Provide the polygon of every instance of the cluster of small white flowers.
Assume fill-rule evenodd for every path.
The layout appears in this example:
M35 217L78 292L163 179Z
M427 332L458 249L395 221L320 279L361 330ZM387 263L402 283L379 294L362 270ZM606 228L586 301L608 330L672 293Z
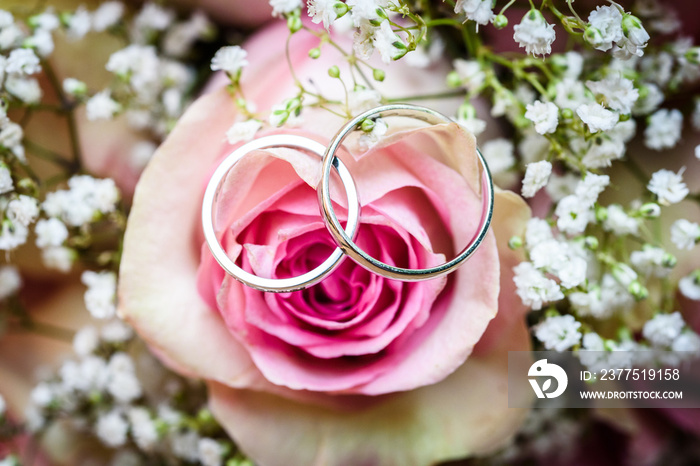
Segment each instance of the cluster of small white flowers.
M493 5L491 0L458 0L455 5L455 9L454 10L456 14L464 13L468 19L477 23L477 25L486 25L493 21L495 16L492 9Z
M30 225L37 219L39 212L38 202L35 198L21 194L16 195L4 200L4 212L5 218L2 222L2 227L0 231L0 250L11 251L26 243L28 237Z
M680 111L676 109L671 110L665 109L661 109L650 115L647 121L648 125L644 133L646 146L655 150L660 150L672 148L677 144L681 136L683 117Z
M552 133L556 130L558 123L558 108L553 102L547 102L536 101L533 103L526 106L525 118L526 118L533 122L536 131L540 134L545 134Z
M545 303L557 301L564 297L558 284L553 280L547 277L540 271L536 269L532 263L528 262L522 262L513 269L515 273L514 280L516 287L516 291L524 304L534 310L540 310Z
M684 170L682 169L677 173L665 169L661 169L653 174L650 181L647 186L648 190L657 196L659 204L664 205L674 204L682 201L689 194L689 190L683 180L682 175Z
M238 75L243 68L249 63L246 58L247 52L239 46L226 46L217 51L211 61L211 68L214 72L220 70L234 76Z
M17 267L10 265L0 266L0 300L3 300L17 293L17 291L22 287L22 279Z
M700 225L689 221L685 219L679 219L672 224L670 229L671 239L678 249L685 250L691 250L700 240Z
M547 161L542 161L538 162L533 162L528 165L522 184L522 193L523 197L532 197L543 187L547 184L552 171L552 164Z
M96 219L99 215L114 212L120 197L119 191L112 179L99 179L86 175L79 175L71 178L68 182L68 189L56 191L48 194L41 207L49 217L59 218L69 226L80 227Z
M108 319L114 317L116 313L116 273L105 271L101 272L85 271L82 275L82 281L87 287L85 294L85 303L86 307L92 316L97 319Z
M548 317L534 328L534 332L537 339L541 341L547 350L564 351L580 343L582 335L579 330L582 324L570 315L563 315L559 316L552 316Z
M557 36L554 30L554 25L547 23L541 12L532 8L529 12L524 15L520 23L514 26L514 39L520 46L526 48L526 53L536 55L547 55L551 53L551 46Z
M231 144L235 144L246 141L250 141L260 129L262 126L262 121L255 119L250 119L248 120L234 123L226 133L226 137L230 145Z
M693 300L700 300L700 271L696 270L696 271L684 277L679 280L679 289L682 294L687 298Z
M644 50L650 37L642 25L641 21L633 15L623 12L617 4L612 6L599 6L590 13L584 37L597 50L606 51L613 49L613 56L627 61L633 57L640 57L644 54Z

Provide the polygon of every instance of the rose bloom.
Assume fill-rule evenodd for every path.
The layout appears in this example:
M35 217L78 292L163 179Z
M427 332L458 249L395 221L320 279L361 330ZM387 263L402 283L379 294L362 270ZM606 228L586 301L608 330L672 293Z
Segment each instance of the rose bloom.
M478 251L461 269L441 279L410 283L390 280L367 271L348 259L321 283L306 290L283 294L264 293L244 286L223 272L204 245L200 226L202 194L212 171L233 148L224 140L226 131L241 118L228 92L219 86L193 104L154 157L137 187L126 235L119 284L119 310L165 363L178 372L207 380L213 414L246 454L261 465L294 464L423 464L491 452L503 445L519 427L527 411L507 408L507 351L531 349L522 304L513 291L512 268L523 258L506 246L510 236L521 234L531 213L522 199L513 193L497 190L492 228ZM404 122L390 127L390 135L366 153L341 151L339 155L355 179L363 208L357 244L380 260L403 267L420 268L442 263L463 247L476 230L482 209L474 138L453 124L417 128ZM292 149L272 149L251 153L236 165L224 182L216 208L216 231L226 250L246 270L268 277L285 277L309 271L336 248L320 217L315 188L320 176L320 159ZM248 100L264 111L294 93L295 85L284 60L285 25L275 24L245 44L251 64L243 73L242 87ZM290 48L297 75L327 96L343 96L342 86L326 76L329 66L343 61L326 46L320 60L309 60L307 51L318 44L316 37L300 32L294 36ZM437 63L428 71L404 68L401 62L391 66L382 87L398 95L440 91L447 66ZM300 128L272 131L305 135L326 145L344 121L323 110L304 110ZM344 195L338 195L337 213L345 218Z

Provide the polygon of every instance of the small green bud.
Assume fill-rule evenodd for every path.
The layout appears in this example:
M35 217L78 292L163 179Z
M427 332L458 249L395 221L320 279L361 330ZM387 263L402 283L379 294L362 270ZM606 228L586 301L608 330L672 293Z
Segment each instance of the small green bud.
M336 13L338 19L339 18L343 16L349 11L349 7L344 3L340 2L338 2L333 5L334 12Z
M700 285L700 269L696 269L691 275L693 277L693 281L697 284Z
M446 81L448 86L454 88L461 86L462 82L462 80L458 73L455 71L450 71L452 72L448 73Z
M628 289L629 293L638 301L641 301L647 298L649 294L647 288L642 285L639 281L635 280L629 284Z
M594 47L602 45L605 41L604 40L601 31L598 29L593 27L589 27L585 29L583 36L585 41L589 43L590 45Z
M562 116L565 119L573 119L574 115L573 111L572 110L568 108L565 108L561 110Z
M472 119L476 117L476 110L474 106L469 102L465 102L458 108L457 115L458 119L463 120L468 120Z
M626 327L621 327L616 331L618 340L623 341L631 341L633 336L631 331L628 327L624 326Z
M375 68L374 70L373 68L373 77L376 81L380 82L384 81L385 77L386 76L384 71L380 69Z
M662 259L662 264L665 268L669 268L669 269L673 268L677 265L677 261L678 262L676 257L669 253L665 253Z
M608 213L607 208L603 207L597 207L595 211L596 220L599 222L604 222L608 217Z
M685 58L692 64L696 65L700 64L700 47L691 47L685 54Z
M383 8L377 8L376 11L377 16L383 20L387 20L388 18L388 16L386 12Z
M300 107L301 105L301 100L297 97L293 98L286 101L286 107L285 105L286 110L291 111L296 109Z
M592 250L597 250L599 246L599 242L597 238L593 236L586 236L584 240L584 244L587 249Z
M320 48L314 48L310 50L309 50L308 54L310 58L314 59L318 59L320 57L321 53L321 52Z
M655 218L659 217L661 210L659 205L655 203L646 203L640 207L639 212L643 217L648 218Z
M521 237L519 236L514 236L509 239L508 244L509 248L513 250L520 249L523 245L523 241Z
M619 117L619 121L622 122L627 121L631 119L631 115L629 114L620 114Z
M338 66L334 65L328 69L328 75L333 78L339 78L340 74L340 70L339 70Z
M289 31L293 34L299 31L303 26L303 25L302 21L300 17L295 15L290 15L287 19L287 24Z
M375 127L375 123L373 120L369 119L364 119L360 125L360 128L363 132L368 133L372 132L372 131Z
M508 24L508 20L506 16L502 14L499 14L494 17L493 22L494 27L499 30L505 28Z

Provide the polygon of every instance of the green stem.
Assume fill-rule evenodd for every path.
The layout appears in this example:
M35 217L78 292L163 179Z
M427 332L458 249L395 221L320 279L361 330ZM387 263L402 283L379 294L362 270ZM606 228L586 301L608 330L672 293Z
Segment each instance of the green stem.
M64 92L56 74L49 62L45 61L42 64L45 73L58 97L65 112L69 131L70 142L74 160L74 172L80 172L83 167L82 155L74 109L72 104L67 98Z
M42 159L46 160L62 167L69 170L73 169L73 163L54 151L45 148L29 140L25 139L23 143L28 150L36 156Z

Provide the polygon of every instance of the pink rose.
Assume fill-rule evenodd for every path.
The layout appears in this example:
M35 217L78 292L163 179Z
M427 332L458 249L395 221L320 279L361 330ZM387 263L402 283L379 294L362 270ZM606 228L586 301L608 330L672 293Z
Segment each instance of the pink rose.
M522 258L506 246L511 235L521 234L530 211L518 195L498 191L493 227L481 248L463 267L447 278L411 284L375 276L348 260L321 284L297 293L267 294L246 287L221 272L203 243L199 222L203 189L214 168L231 149L223 135L239 117L227 91L218 88L193 104L145 171L136 193L127 231L120 274L119 311L172 369L208 381L213 413L246 453L261 464L422 464L494 451L518 428L525 412L507 407L507 351L530 349L523 307L513 290L512 269ZM463 245L476 229L481 206L473 138L453 124L417 129L400 128L366 154L340 154L355 179L363 206L358 244L383 261L413 268L438 264ZM272 277L303 272L319 263L335 248L319 214L315 191L320 162L294 150L268 150L249 155L232 171L221 195L218 231L230 255L241 258L244 269ZM262 110L280 102L295 86L283 62L284 26L275 25L246 44L251 64L242 77L245 96ZM324 95L339 95L339 82L325 78L327 67L340 61L327 46L320 60L310 60L305 53L318 42L300 33L292 40L293 61L300 80L312 79ZM429 70L401 70L398 63L391 68L384 87L399 95L440 89L443 64ZM288 130L326 143L343 122L323 111L304 111L302 130Z

